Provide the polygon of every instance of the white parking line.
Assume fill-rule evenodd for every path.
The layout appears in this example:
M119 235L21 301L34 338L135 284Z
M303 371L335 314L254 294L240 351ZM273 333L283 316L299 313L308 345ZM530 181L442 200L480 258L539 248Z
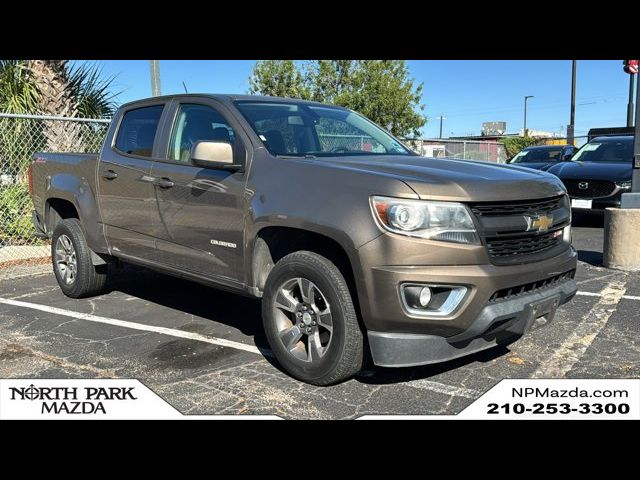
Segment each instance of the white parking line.
M602 297L602 292L596 292L578 291L576 295L581 296ZM640 300L640 296L624 295L620 298L624 299L633 300Z
M417 379L419 380L414 380L403 383L400 385L406 385L418 389L431 391L443 394L445 395L461 397L473 399L479 398L482 394L482 392L462 387L457 387L442 383L424 379Z
M610 317L616 310L617 305L623 297L626 290L625 282L611 281L597 296L601 297L593 306L584 318L570 335L550 357L542 362L536 371L532 374L531 378L562 378L571 370L607 323Z
M272 356L271 352L267 350L261 350L254 346L248 345L242 343L229 340L206 336L195 333L169 328L142 324L115 319L84 313L72 311L50 306L21 301L2 298L0 296L0 304L4 304L41 311L54 314L92 322L107 324L115 326L137 330L145 331L198 341L220 346L231 348L261 355Z

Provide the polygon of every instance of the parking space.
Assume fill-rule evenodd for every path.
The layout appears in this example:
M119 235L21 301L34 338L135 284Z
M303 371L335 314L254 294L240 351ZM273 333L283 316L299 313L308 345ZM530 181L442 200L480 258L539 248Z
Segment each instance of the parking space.
M331 387L314 387L295 381L280 371L270 355L262 332L259 302L139 268L126 266L116 274L106 295L82 300L70 300L59 291L49 264L0 269L0 378L22 377L45 378L117 377L139 379L185 414L278 414L288 418L350 418L365 414L455 414L503 378L552 377L624 378L640 376L640 343L637 336L640 304L640 276L602 268L602 218L576 218L573 241L580 255L577 279L580 292L573 301L559 310L554 322L511 345L435 366L399 369L366 368L356 379Z

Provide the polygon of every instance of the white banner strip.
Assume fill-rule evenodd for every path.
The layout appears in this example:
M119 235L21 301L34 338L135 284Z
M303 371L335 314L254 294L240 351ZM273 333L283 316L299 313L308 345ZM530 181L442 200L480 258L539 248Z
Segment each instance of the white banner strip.
M457 419L520 419L524 420L541 419L569 419L573 420L590 419L640 420L640 379L505 379L497 384L457 415L393 416L366 416L361 419L425 419L434 420Z
M23 420L40 419L44 420L95 419L116 420L139 419L184 419L189 420L202 419L279 419L274 415L247 415L243 416L221 415L183 415L168 403L139 381L132 379L0 379L0 420Z

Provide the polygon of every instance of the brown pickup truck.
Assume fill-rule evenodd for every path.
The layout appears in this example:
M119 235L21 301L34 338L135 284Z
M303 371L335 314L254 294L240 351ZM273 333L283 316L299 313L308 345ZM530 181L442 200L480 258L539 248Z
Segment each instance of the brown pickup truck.
M77 298L101 293L112 262L131 262L174 275L262 299L262 316L267 338L279 363L294 377L321 386L347 379L360 371L365 354L380 366L397 367L442 362L515 340L530 330L551 321L557 308L575 295L576 252L571 245L571 209L561 180L546 173L518 167L476 162L419 157L371 121L348 109L292 99L235 95L176 95L133 102L118 109L99 155L36 153L30 170L35 224L40 235L51 238L54 273L64 294Z

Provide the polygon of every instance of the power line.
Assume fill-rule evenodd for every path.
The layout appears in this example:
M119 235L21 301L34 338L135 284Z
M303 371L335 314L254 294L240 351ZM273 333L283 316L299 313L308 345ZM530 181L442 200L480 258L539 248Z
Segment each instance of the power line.
M517 106L509 106L502 109L487 110L487 109L478 108L463 110L459 110L446 114L450 117L455 117L476 114L480 115L494 113L504 113L514 111L520 111L523 106ZM591 100L605 99L600 102L592 102L595 103L606 103L606 99L612 99L622 97L626 97L627 93L623 94L614 94L586 97L582 97L580 101ZM539 104L530 107L531 110L547 109L554 107L566 107L566 101L557 101L555 102L551 102Z

